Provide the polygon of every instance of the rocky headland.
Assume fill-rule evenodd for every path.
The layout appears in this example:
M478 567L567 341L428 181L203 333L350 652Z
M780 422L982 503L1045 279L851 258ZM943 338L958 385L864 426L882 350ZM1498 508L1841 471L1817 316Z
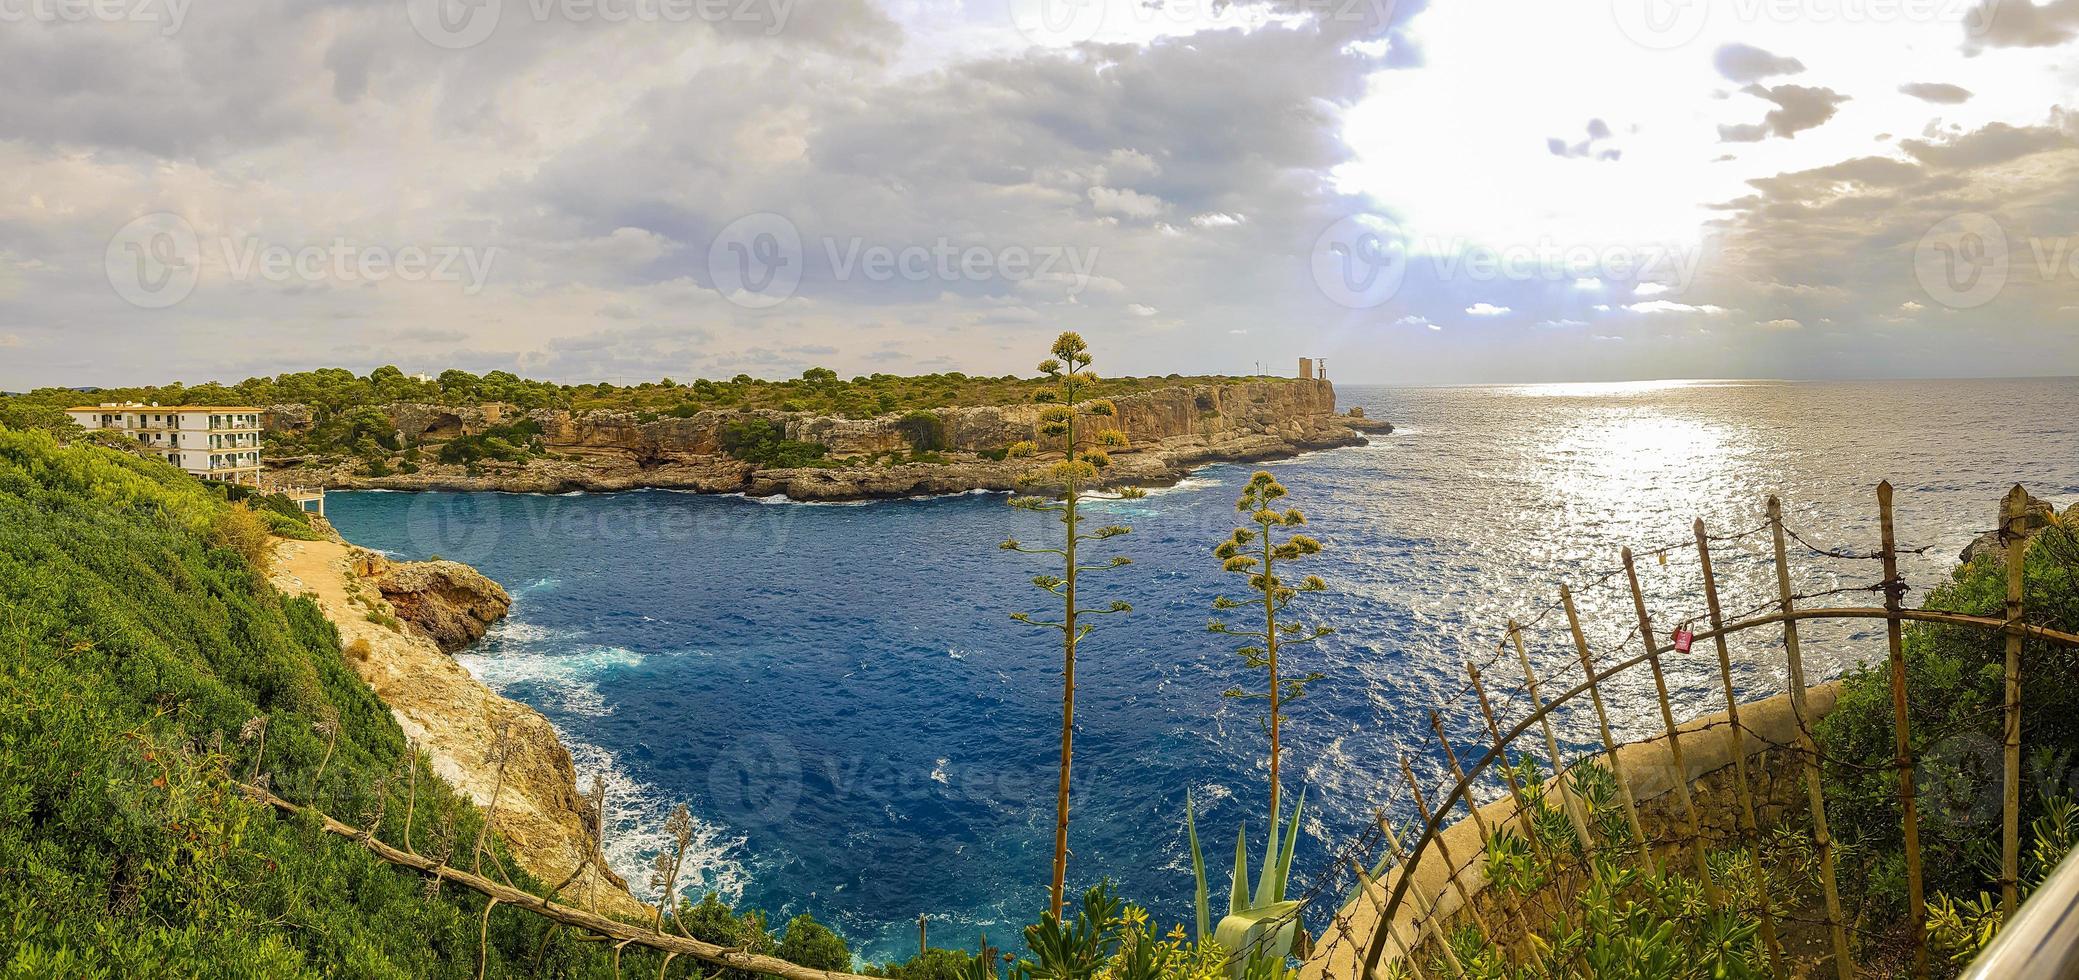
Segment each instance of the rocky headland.
M1042 405L1032 404L939 408L940 445L920 448L901 414L862 419L769 410L710 410L683 418L622 411L514 410L503 405L449 406L406 403L386 406L402 443L431 446L526 421L539 428L545 454L522 461L443 464L422 457L416 471L371 475L359 461L305 462L293 478L341 489L496 491L553 493L651 488L831 501L1014 489L1049 457L1003 458L1012 443L1033 439ZM1267 380L1221 384L1181 385L1116 397L1119 426L1133 442L1129 449L1113 452L1107 480L1115 484L1160 485L1177 481L1199 464L1277 459L1313 450L1365 444L1364 432L1391 432L1390 423L1337 413L1334 387L1326 380ZM810 467L766 468L732 457L723 448L724 428L753 416L784 428L786 438L821 445L827 456ZM270 407L267 424L280 432L309 426L312 415L304 405Z

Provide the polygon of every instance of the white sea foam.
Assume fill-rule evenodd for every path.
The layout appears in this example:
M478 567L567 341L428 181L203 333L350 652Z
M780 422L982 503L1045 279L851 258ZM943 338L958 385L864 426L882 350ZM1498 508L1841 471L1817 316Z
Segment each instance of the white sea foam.
M550 698L536 698L554 703L563 711L596 717L612 714L615 709L598 690L595 677L609 668L639 666L645 658L634 652L620 647L601 647L586 652L561 654L529 652L523 649L491 655L461 654L454 659L480 681L501 695L516 685L529 684L543 687L552 692Z
M635 896L646 901L655 901L659 891L650 884L650 861L669 841L663 826L674 802L654 786L630 776L611 751L560 733L572 754L580 791L589 791L595 777L604 781L606 790L605 852L609 866L626 880ZM741 856L746 839L695 816L685 869L677 886L680 896L716 892L732 904L740 901L748 876Z
M949 776L946 768L950 759L941 757L935 760L935 764L930 776L932 780L943 785L949 785Z

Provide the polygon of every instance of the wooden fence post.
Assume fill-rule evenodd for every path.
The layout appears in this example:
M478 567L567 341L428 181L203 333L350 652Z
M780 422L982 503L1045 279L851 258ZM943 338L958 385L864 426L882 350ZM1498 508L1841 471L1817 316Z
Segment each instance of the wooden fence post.
M1629 782L1618 759L1617 747L1609 726L1606 708L1600 694L1591 651L1583 633L1570 588L1562 584L1560 592L1562 603L1577 652L1582 663L1608 764L1617 787L1628 824L1636 839L1642 868L1649 877L1659 877L1659 872L1651 854L1651 846L1644 832L1636 811L1636 802L1631 792Z
M1659 707L1668 739L1671 759L1674 769L1674 785L1683 810L1689 842L1699 881L1708 902L1714 906L1722 906L1723 899L1711 877L1701 831L1690 787L1690 778L1659 657L1657 640L1639 583L1631 550L1627 547L1622 550L1621 556L1638 619L1648 665L1655 684Z
M1482 842L1482 854L1493 839L1491 831L1471 793L1471 786L1447 737L1440 712L1432 709L1429 713L1431 726L1445 754L1453 777L1465 787L1464 802ZM1519 932L1525 949L1535 951L1531 938L1537 934L1525 921L1515 902L1505 900L1500 903Z
M2004 796L2001 887L2002 891L2002 921L2011 920L2018 906L2018 865L2020 790L2021 669L2024 573L2028 506L2028 494L2018 483L2010 491L2003 502L2000 533L2005 549L2007 584L2005 614L2008 626L2005 653Z
M1524 675L1531 711L1538 714L1551 765L1551 773L1560 790L1562 803L1574 826L1584 854L1592 855L1597 848L1587 824L1586 816L1567 779L1567 768L1557 742L1553 723L1539 692L1538 684L1523 642L1521 630L1517 623L1511 619L1508 630Z
M1375 928L1386 929L1388 937L1400 951L1400 960L1407 965L1415 980L1427 980L1411 949L1393 930L1393 924L1384 917L1384 904L1370 893L1371 880L1360 863L1353 857L1346 855L1345 860L1355 877L1358 891L1372 907L1375 921ZM1364 980L1373 980L1368 973ZM1348 929L1345 923L1344 930L1347 935Z
M1495 933L1479 910L1459 874L1459 868L1444 839L1445 826L1441 823L1442 814L1432 815L1407 757L1403 755L1400 761L1402 771L1425 824L1436 826L1436 831L1429 838L1435 844L1444 863L1447 877L1460 897L1464 909L1472 918L1486 942L1498 950L1506 948L1494 939ZM1440 934L1448 944L1448 932Z
M1887 480L1877 486L1880 520L1885 606L1890 615L1887 619L1890 683L1894 720L1895 766L1897 773L1908 884L1908 906L1914 977L1927 975L1926 910L1916 802L1915 778L1911 755L1906 664L1903 656L1902 621L1899 616L1906 586L1898 571L1893 504L1893 489Z
M1710 556L1708 538L1703 521L1700 517L1692 524L1701 565L1709 622L1714 635L1719 667L1728 713L1727 741L1734 761L1741 830L1749 842L1750 871L1754 875L1759 906L1759 931L1769 957L1771 973L1780 980L1786 976L1780 942L1777 935L1767 884L1768 878L1760 850L1760 837L1748 770L1743 731L1739 714L1739 700L1731 673L1728 644L1723 631L1723 616Z
M1410 878L1406 892L1415 898L1417 910L1425 922L1434 922L1437 941L1454 976L1464 977L1466 973L1449 941L1449 932L1445 923L1437 918L1434 905L1416 883ZM1392 853L1399 862L1403 876L1411 874L1408 852L1404 850L1398 836L1382 812L1376 816L1377 823L1387 838ZM1410 963L1414 960L1414 950L1420 947L1422 928L1418 925L1413 931L1412 944L1403 947L1408 949ZM1382 916L1382 924L1387 925L1391 936L1390 925Z
M1563 871L1549 853L1533 821L1531 807L1510 765L1506 748L1477 666L1468 662L1467 669L1493 747L1499 758L1498 772L1513 801L1519 822L1525 829L1524 835L1538 859L1554 872L1549 886L1561 889L1558 905L1562 923L1570 930L1573 924L1573 918L1568 908Z
M1839 898L1833 845L1826 823L1823 788L1816 743L1810 730L1805 701L1806 687L1795 619L1785 618L1784 626L1789 694L1805 770L1809 803L1814 830L1814 845L1820 857L1822 884L1838 975L1843 980L1851 980L1855 972ZM1786 543L1779 499L1772 495L1767 500L1767 514L1772 533L1780 612L1787 615L1795 608L1789 574Z

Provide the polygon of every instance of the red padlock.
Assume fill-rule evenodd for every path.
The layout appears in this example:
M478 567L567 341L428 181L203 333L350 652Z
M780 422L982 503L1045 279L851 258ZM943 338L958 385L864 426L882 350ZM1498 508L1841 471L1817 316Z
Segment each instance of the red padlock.
M1678 628L1672 635L1674 651L1681 653L1688 653L1691 649L1694 637L1693 633L1686 628Z

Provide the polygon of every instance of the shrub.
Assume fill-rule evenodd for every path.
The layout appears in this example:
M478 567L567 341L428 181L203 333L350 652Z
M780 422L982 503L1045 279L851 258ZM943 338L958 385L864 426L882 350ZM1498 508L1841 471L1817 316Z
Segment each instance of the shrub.
M778 945L776 955L791 962L821 970L835 971L850 970L852 957L845 941L805 912L790 920Z
M915 452L933 452L948 449L950 445L947 424L937 412L918 410L907 413L895 423L895 427L904 437Z
M272 524L264 517L252 509L248 503L242 501L225 506L211 528L210 541L214 546L231 550L243 557L253 568L264 573L271 567L273 546Z
M734 458L768 468L787 468L804 466L822 458L828 448L818 443L787 439L783 425L761 417L751 417L723 425L720 440L723 450Z

